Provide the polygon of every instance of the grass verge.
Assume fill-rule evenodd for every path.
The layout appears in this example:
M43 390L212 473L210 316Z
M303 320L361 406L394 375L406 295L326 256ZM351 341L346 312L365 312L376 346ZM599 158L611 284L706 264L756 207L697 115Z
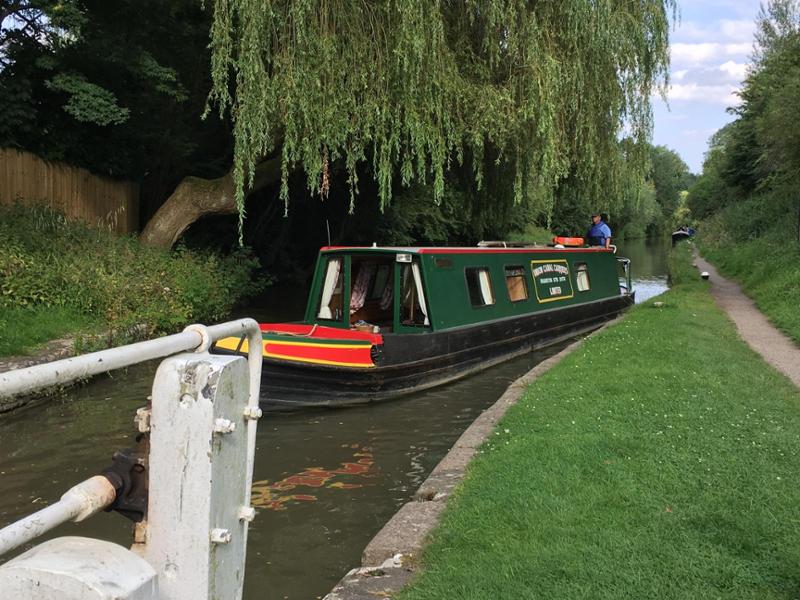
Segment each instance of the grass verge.
M82 334L87 326L105 335L84 340L91 346L124 343L144 334L172 333L193 322L216 322L226 317L235 305L264 287L267 277L253 277L259 262L242 251L226 256L180 248L170 251L145 247L133 236L119 236L103 229L68 220L62 215L44 206L0 206L0 336L0 356L25 352L35 343L65 334Z
M673 266L674 289L659 298L664 308L654 308L651 302L634 308L621 323L593 337L530 387L522 399L511 409L471 465L466 480L454 496L422 559L423 571L414 584L399 596L404 600L451 598L750 598L795 598L800 590L800 526L796 508L800 501L800 393L790 382L770 368L739 339L728 319L718 310L690 264L688 249L682 248Z
M701 238L702 254L718 268L722 274L733 278L741 284L744 290L755 302L761 311L769 318L772 323L800 345L800 311L797 306L800 295L800 245L786 240L784 235L772 234L730 245L709 243Z
M800 345L800 311L797 306L800 295L800 244L795 238L793 216L795 212L794 197L782 198L766 195L738 202L723 209L700 225L699 243L703 256L712 262L722 274L735 279L774 325Z
M88 316L70 307L33 307L31 308L11 308L3 310L0 316L0 356L22 355L32 350L40 344L78 330L99 329L100 323Z

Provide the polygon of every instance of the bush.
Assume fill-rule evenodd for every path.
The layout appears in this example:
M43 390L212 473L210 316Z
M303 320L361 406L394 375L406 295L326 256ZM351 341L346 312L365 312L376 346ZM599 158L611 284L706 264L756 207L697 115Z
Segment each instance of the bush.
M134 237L120 237L104 230L69 221L61 214L45 207L13 206L0 208L0 308L41 307L66 307L100 320L112 332L125 332L135 328L154 333L171 333L192 322L214 322L223 319L237 303L263 289L270 281L265 277L255 281L253 275L259 263L244 250L228 256L193 251L180 247L172 252L142 246Z

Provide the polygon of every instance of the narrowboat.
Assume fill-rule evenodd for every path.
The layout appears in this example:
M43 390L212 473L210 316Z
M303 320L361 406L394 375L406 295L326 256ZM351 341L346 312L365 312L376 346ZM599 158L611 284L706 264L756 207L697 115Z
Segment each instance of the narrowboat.
M673 245L682 240L687 239L695 235L696 231L692 228L685 226L683 226L672 232L671 237Z
M303 322L262 324L263 341L262 404L269 409L315 406L334 406L379 401L442 384L531 351L595 329L634 303L634 295L630 288L629 262L604 248L533 246L515 247L506 243L490 242L474 247L325 247L320 250ZM214 352L246 354L247 340L234 337L217 341Z

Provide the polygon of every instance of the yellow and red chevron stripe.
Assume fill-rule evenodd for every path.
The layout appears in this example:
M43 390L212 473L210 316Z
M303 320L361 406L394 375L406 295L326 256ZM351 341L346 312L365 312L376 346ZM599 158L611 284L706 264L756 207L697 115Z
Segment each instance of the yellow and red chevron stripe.
M368 341L362 342L341 343L316 341L306 338L295 340L290 338L277 340L268 338L263 341L263 358L268 358L315 364L364 368L371 368L375 366L372 360L371 353L372 344ZM222 349L247 353L249 349L248 341L237 337L229 337L216 342L216 346Z

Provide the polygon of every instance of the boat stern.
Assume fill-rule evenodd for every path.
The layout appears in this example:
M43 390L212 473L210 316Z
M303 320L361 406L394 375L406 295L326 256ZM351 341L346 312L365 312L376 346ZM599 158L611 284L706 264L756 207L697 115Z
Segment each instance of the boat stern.
M262 355L265 361L271 361L363 369L375 368L380 354L379 348L383 343L382 335L376 333L315 325L283 323L279 324L261 324L262 338ZM219 340L211 350L218 353L247 355L249 348L248 343L245 337L230 337Z

